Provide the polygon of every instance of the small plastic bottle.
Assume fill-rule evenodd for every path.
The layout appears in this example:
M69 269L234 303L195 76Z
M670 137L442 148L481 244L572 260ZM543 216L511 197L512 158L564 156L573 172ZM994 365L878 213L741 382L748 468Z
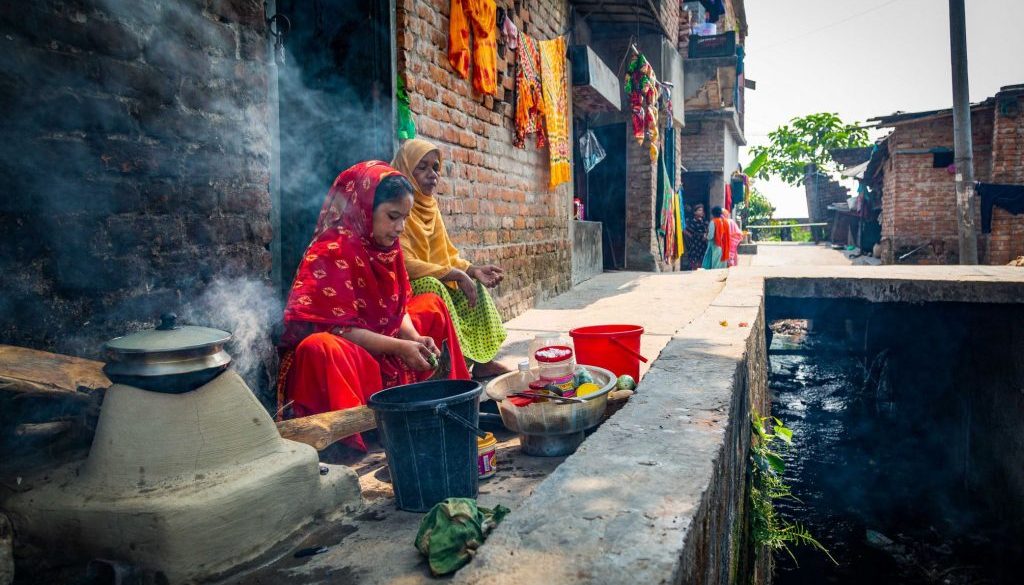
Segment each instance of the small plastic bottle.
M530 385L534 380L534 377L532 373L529 360L521 360L518 365L518 378L516 385L515 392L529 391Z

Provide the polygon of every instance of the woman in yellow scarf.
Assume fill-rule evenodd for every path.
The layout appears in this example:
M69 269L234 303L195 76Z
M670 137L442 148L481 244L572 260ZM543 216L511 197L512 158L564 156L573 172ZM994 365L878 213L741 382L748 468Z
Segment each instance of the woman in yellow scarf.
M493 360L507 335L488 289L496 286L503 280L503 271L494 265L475 265L461 257L449 238L434 195L439 184L441 169L441 153L437 146L420 138L404 141L391 165L407 176L416 190L413 208L400 239L406 266L415 294L434 293L443 299L451 315L464 356L477 365L473 369L474 377L488 377L509 371Z

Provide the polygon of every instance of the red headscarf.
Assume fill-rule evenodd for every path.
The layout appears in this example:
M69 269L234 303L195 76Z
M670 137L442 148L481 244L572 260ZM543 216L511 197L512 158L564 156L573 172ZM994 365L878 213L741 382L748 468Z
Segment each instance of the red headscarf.
M372 219L374 194L381 180L390 175L401 175L398 171L381 161L368 161L352 166L337 177L326 198L311 242L297 271L284 313L286 332L283 340L286 345L296 346L309 331L310 322L320 330L327 326L351 327L365 329L387 336L396 336L412 292L398 240L388 247L378 246L372 238Z

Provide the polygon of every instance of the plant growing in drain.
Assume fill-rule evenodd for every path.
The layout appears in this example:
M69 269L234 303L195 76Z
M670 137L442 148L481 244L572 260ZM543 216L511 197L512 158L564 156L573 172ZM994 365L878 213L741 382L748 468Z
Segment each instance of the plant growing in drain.
M784 550L796 563L796 558L789 545L809 545L823 552L833 562L838 564L826 548L801 525L782 518L775 509L774 501L783 498L797 499L783 479L785 464L782 457L772 448L777 439L788 446L792 444L792 430L784 426L780 419L751 413L752 441L750 456L751 482L749 497L751 506L752 535L755 545L773 550Z

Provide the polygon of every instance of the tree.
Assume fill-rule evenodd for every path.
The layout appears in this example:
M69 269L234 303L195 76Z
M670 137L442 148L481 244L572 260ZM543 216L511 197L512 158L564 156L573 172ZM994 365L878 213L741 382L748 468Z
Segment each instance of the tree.
M747 217L748 225L759 225L768 223L771 220L776 209L772 206L769 200L763 195L752 185L750 189L749 197L746 203L748 212Z
M766 180L775 175L790 185L798 186L803 184L806 165L813 164L822 172L834 172L839 170L838 166L828 153L831 149L869 146L867 131L854 124L846 124L835 113L817 113L790 120L789 124L783 125L768 134L769 145L752 147L750 153L762 163L753 175Z

